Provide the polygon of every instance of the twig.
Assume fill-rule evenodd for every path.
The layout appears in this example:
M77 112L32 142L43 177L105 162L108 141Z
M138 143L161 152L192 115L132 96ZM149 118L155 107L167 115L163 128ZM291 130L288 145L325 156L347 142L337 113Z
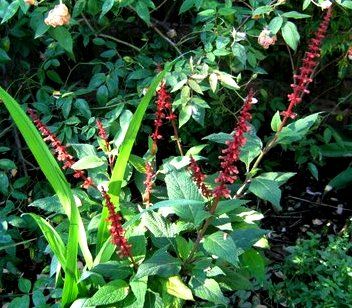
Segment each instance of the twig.
M304 202L309 203L315 206L323 206L333 208L337 210L338 209L340 209L337 207L332 205L316 202L301 198L292 196L288 196L289 198L300 201ZM352 212L352 210L350 209L343 208L343 211L348 211Z
M98 34L99 37L102 37L107 38L121 44L123 44L139 52L141 51L141 49L132 44L129 43L121 40L109 35L103 34Z
M180 56L182 55L182 53L173 41L172 41L166 36L153 24L151 26L155 31L156 32L166 41L175 49Z

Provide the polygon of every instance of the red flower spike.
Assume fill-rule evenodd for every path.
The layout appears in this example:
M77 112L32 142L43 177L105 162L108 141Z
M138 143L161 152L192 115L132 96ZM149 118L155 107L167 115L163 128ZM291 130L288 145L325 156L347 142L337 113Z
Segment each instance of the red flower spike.
M145 197L146 195L148 200L151 193L153 185L154 170L153 167L150 162L147 162L145 166L146 170L146 177L144 182L145 188ZM148 201L149 203L149 200Z
M314 37L310 41L308 45L308 49L302 61L302 66L299 70L299 74L293 76L296 83L291 85L293 92L288 95L289 105L286 111L281 113L284 117L283 121L281 126L283 127L288 118L295 118L296 115L292 112L294 106L302 102L303 95L309 93L308 88L309 84L313 81L312 76L316 67L319 63L317 59L320 57L320 49L322 42L326 35L326 32L328 28L332 14L332 9L330 6L327 11Z
M190 159L190 163L189 170L191 171L192 175L192 177L197 186L205 197L208 198L212 196L212 193L205 184L204 181L206 177L207 176L203 173L202 172L195 159L191 156Z
M117 246L118 250L118 254L122 257L126 257L131 256L131 246L125 237L125 231L121 223L122 218L120 214L116 213L114 204L111 201L111 199L107 192L102 188L101 193L105 200L107 208L109 213L108 220L110 223L110 232L112 239L112 243Z
M234 130L233 139L226 142L227 148L221 151L223 155L218 158L222 161L220 164L222 169L219 174L215 181L220 184L213 190L214 196L220 198L220 197L229 198L230 196L230 191L227 186L227 184L232 184L238 179L237 175L239 172L237 168L234 164L239 160L240 152L241 149L245 144L247 140L243 135L249 130L249 126L246 121L250 121L252 117L249 111L250 111L252 105L253 95L254 95L251 89L249 93L245 100L244 105L240 113L236 126Z
M107 141L108 138L107 133L104 127L103 126L102 122L98 119L97 121L96 119L96 123L98 128L98 133L99 137L103 139L105 141Z

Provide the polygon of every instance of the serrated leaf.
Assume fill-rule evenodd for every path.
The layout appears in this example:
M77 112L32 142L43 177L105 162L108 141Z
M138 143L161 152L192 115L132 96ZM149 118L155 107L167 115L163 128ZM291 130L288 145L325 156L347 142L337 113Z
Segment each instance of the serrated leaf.
M58 42L60 46L70 54L73 55L73 41L71 33L69 32L67 28L63 27L55 27L57 28L52 28L49 30L49 34Z
M233 240L228 234L224 232L219 231L204 237L203 247L209 254L220 258L230 263L235 266L239 263L238 255L243 252L241 250L239 251L235 244Z
M252 127L250 131L245 133L244 136L247 140L245 144L241 149L240 158L240 160L246 164L247 171L248 170L249 170L251 162L257 157L261 154L261 150L263 145L261 139L256 135L254 127Z
M138 270L134 279L139 279L145 276L149 276L156 275L163 277L168 277L176 274L180 271L181 267L181 262L177 259L171 256L168 252L163 249L156 251L152 257L145 261L139 266Z
M294 50L296 50L298 45L299 39L300 41L300 36L298 32L297 28L295 24L289 21L287 21L281 29L281 32L284 39L287 44Z
M298 141L302 139L308 132L311 127L315 124L319 117L320 113L316 113L308 116L304 118L298 120L284 127L280 133L277 142L281 144L289 144L295 141Z
M194 301L194 299L191 291L188 286L185 285L180 276L176 275L178 276L173 276L168 278L166 284L166 290L169 294L181 299L186 300L190 300Z
M96 156L90 155L92 156L87 156L82 158L76 162L71 166L72 169L77 170L82 170L96 168L100 166L104 165L104 161L98 157Z
M133 307L136 308L143 308L145 302L147 290L148 277L146 276L141 278L130 281L130 286L135 297L136 297L136 301L133 303Z
M108 283L100 288L92 297L85 302L85 307L94 306L107 305L111 305L123 300L127 295L129 291L128 284L122 280L118 279Z
M221 291L219 284L213 279L206 278L200 275L196 275L191 277L191 279L189 283L190 286L196 296L204 300L206 300L216 304L221 304L227 306L228 302L228 300L223 294Z
M281 191L277 182L272 180L261 178L253 178L249 187L249 191L253 193L258 197L264 200L268 201L273 204L274 208L278 211L281 211L282 209L280 205L281 193Z

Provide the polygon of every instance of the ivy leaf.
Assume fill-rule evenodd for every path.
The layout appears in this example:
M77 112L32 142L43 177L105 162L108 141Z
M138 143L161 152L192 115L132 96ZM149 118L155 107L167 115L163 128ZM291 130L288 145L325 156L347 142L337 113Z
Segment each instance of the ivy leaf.
M257 177L252 180L250 185L249 187L249 191L253 193L258 197L264 200L268 201L273 204L275 210L279 211L283 210L282 209L280 205L281 193L278 182L268 179L263 178L259 178Z
M286 43L294 50L296 50L298 45L299 39L300 41L300 36L298 32L297 28L295 24L289 21L287 21L284 25L281 30L282 35Z
M108 283L102 287L89 299L85 302L85 306L87 307L92 306L111 305L123 300L127 295L129 291L129 289L128 285L125 281L118 279Z
M134 280L139 279L146 276L157 275L163 277L169 277L176 274L180 271L181 267L181 262L177 259L171 256L168 252L163 249L160 249L150 258L142 263L139 267Z
M226 306L227 306L228 302L228 300L223 294L218 283L213 279L206 278L202 275L198 275L193 275L189 283L190 286L196 296L204 300L206 300L216 304L222 304Z
M211 255L214 255L230 263L235 266L239 263L238 255L243 252L237 248L232 238L228 234L224 232L219 231L207 236L205 236L203 246L206 251Z

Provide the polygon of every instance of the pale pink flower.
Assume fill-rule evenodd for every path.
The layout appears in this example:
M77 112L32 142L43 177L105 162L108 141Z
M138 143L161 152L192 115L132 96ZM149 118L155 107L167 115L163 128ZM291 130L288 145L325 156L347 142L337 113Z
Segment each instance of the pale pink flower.
M55 9L50 10L47 17L44 21L47 25L54 27L54 28L58 26L67 25L69 22L71 17L68 10L67 6L64 4L60 3L53 8Z
M276 35L272 34L270 30L266 28L264 29L263 29L258 38L258 42L264 49L268 49L270 46L275 44L277 40L277 39Z

